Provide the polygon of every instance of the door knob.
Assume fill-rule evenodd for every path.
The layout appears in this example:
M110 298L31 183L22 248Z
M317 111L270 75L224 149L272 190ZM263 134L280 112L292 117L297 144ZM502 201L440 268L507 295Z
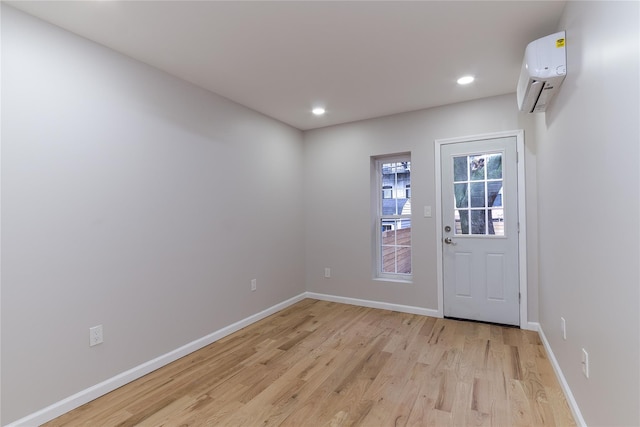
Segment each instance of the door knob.
M443 239L444 243L452 245L456 245L455 244L450 237L447 237Z

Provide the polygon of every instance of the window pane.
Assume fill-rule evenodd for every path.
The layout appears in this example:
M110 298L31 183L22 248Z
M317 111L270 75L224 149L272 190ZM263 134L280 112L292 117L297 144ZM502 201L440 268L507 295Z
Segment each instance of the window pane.
M382 236L382 244L385 245L395 245L396 239L396 232L395 228L385 229L383 225Z
M502 154L498 153L499 154L494 154L488 155L487 177L489 179L502 179Z
M472 180L485 180L485 159L483 155L476 155L474 156L470 156L469 166L470 178Z
M398 221L397 244L404 246L411 246L411 219L403 219Z
M458 182L459 181L468 181L467 169L468 159L465 155L464 157L454 157L454 181Z
M381 224L382 259L381 260L382 264L381 271L385 273L411 274L411 223L410 219L382 219Z
M395 273L396 263L396 250L395 246L382 246L382 273Z
M504 236L504 226L503 213L504 215L503 209L492 209L488 211L489 219L489 234L494 235L500 236Z
M407 274L411 274L411 247L399 247L397 251L397 268L396 273Z
M381 211L382 215L398 215L403 214L403 209L410 198L410 162L395 162L391 163L383 163L381 168L382 176L382 204Z
M471 234L486 234L485 220L486 210L471 210Z
M456 210L455 217L455 234L469 234L469 210Z
M471 207L486 207L485 200L485 182L475 182L470 184L471 202Z
M498 207L502 206L502 181L491 181L487 183L487 194L488 206Z
M454 184L456 208L464 208L468 207L467 183L462 183L458 184Z
M395 220L391 220L383 219L381 222L381 232L383 232L395 230ZM394 236L392 241L393 242L395 242L395 238ZM385 244L384 240L383 239L383 244ZM385 236L384 233L383 236Z
M397 211L397 204L395 199L389 198L384 198L382 201L382 214L385 215L395 215Z

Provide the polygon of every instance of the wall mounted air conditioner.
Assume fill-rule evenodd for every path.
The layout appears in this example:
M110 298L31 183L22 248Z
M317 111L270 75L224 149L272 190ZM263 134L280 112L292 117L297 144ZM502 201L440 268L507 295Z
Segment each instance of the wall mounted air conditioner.
M517 100L520 111L531 113L544 112L550 100L558 90L566 75L566 63L565 30L536 40L527 45L517 88Z

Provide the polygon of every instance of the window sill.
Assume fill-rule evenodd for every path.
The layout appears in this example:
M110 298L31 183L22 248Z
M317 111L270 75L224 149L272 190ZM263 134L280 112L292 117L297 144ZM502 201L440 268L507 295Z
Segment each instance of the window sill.
M413 284L413 282L412 278L408 279L391 278L375 277L373 279L374 281L383 282L401 283L404 284Z

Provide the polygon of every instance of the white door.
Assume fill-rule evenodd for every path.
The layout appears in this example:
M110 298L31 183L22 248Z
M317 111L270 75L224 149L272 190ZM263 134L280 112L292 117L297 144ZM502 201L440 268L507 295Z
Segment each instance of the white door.
M444 316L513 325L520 325L520 313L519 257L518 250L517 153L516 136L495 139L445 144L441 146L442 244L444 303Z

